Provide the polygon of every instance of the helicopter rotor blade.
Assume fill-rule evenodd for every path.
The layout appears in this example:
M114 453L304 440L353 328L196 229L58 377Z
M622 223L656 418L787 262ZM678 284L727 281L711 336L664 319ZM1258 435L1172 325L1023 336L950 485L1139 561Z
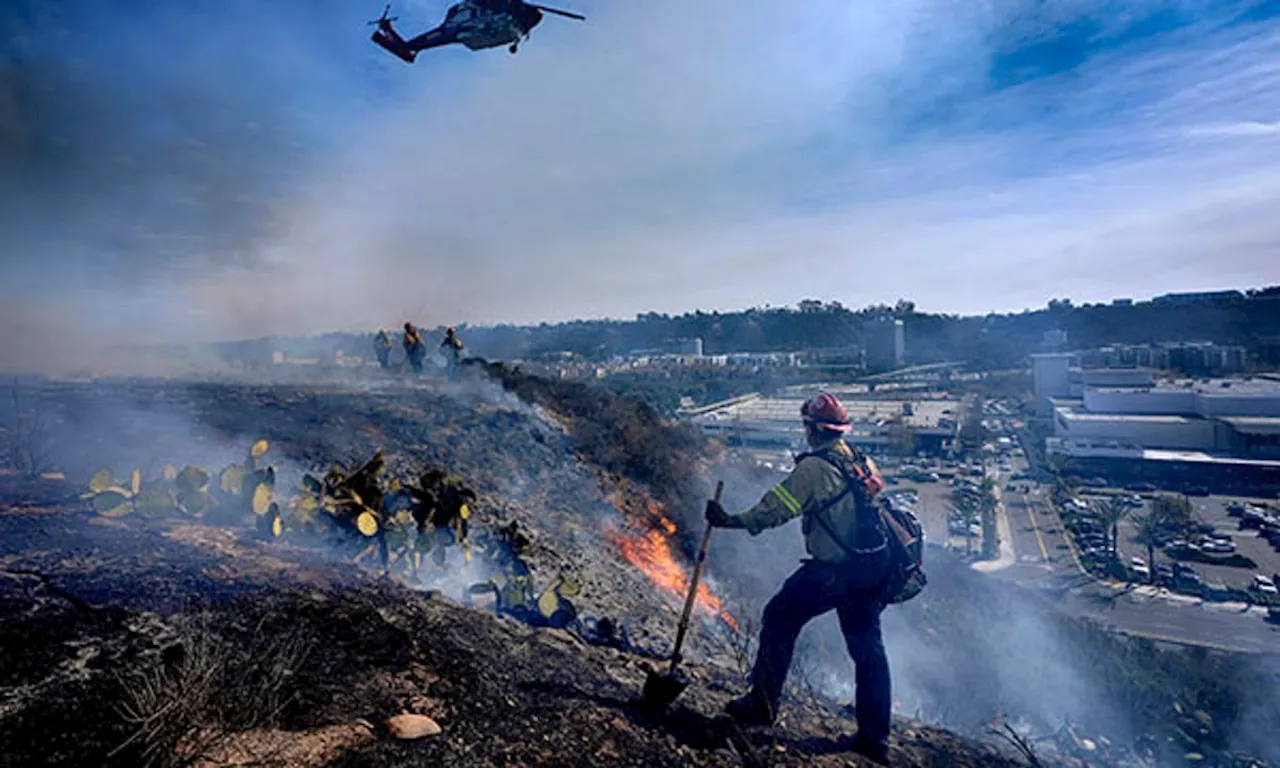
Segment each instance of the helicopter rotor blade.
M585 16L580 14L539 5L528 3L529 6L545 12L554 14L577 20L586 20Z
M371 26L380 24L380 22L385 21L391 22L398 21L398 17L390 17L388 16L391 6L389 3L384 8L381 17L366 23Z

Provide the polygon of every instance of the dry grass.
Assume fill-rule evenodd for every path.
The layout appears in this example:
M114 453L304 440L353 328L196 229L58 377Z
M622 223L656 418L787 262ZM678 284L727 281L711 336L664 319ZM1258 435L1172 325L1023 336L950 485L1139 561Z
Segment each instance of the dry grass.
M187 768L205 760L238 732L275 725L284 708L294 700L293 672L305 662L312 645L299 630L282 636L263 634L261 624L252 634L252 640L244 644L219 633L206 615L183 621L177 642L143 666L118 675L122 696L115 708L130 735L108 756L124 764L156 768Z
M1043 764L1036 753L1033 742L1031 739L1019 733L1009 723L1003 723L1000 728L992 727L988 729L990 735L997 737L1012 746L1024 759L1031 768L1043 768Z
M36 407L25 397L20 382L15 378L10 388L10 402L11 412L9 426L0 427L0 431L4 436L5 463L26 477L35 478L52 469L52 448L50 440L50 422L47 414Z

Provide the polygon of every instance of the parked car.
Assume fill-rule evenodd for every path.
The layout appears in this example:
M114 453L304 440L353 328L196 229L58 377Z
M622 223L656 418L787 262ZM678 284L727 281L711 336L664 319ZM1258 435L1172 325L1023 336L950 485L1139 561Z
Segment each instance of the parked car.
M1259 574L1255 574L1251 586L1253 589L1266 595L1276 595L1280 594L1280 590L1278 590L1274 581L1269 577Z
M1236 551L1236 545L1231 540L1213 539L1207 539L1200 543L1200 548L1202 552L1214 554L1229 554Z
M1138 576L1144 578L1149 579L1151 573L1145 561L1139 557L1132 557L1130 561L1130 569Z
M1185 589L1196 589L1204 587L1205 583L1202 577L1197 573L1191 573L1187 574L1181 574L1175 575L1175 585Z
M1210 495L1210 491L1206 486L1189 486L1184 491L1185 495L1191 496L1204 497Z

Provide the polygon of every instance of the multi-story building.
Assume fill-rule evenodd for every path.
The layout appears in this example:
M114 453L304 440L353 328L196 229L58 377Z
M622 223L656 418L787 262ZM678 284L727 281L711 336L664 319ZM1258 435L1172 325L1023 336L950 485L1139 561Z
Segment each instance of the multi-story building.
M1151 301L1156 304L1171 304L1197 302L1212 302L1244 300L1245 296L1240 290L1225 290L1223 291L1172 293L1156 297Z
M1152 381L1148 386L1106 386L1095 376L1092 382L1082 381L1077 396L1051 397L1053 436L1046 441L1046 452L1083 471L1164 481L1168 483L1214 486L1262 486L1270 491L1280 489L1280 378ZM1046 389L1060 390L1055 379L1046 379Z
M1171 370L1194 376L1208 376L1240 373L1246 369L1246 352L1244 347L1236 345L1223 345L1210 342L1175 342L1151 345L1110 345L1077 353L1083 366L1105 368L1128 368L1139 367L1160 370Z
M865 358L867 367L870 372L881 372L903 367L905 358L905 327L902 320L893 318L882 318L865 323L864 327L865 345Z

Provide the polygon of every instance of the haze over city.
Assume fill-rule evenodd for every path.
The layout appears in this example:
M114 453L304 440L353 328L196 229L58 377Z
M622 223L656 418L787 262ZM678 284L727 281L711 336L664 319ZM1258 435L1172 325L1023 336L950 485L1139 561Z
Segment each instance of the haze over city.
M72 328L145 342L371 328L411 316L423 322L522 322L788 304L814 295L856 306L907 297L929 311L972 313L1043 306L1052 296L1087 301L1269 284L1275 267L1280 39L1277 4L1210 1L813 2L785 7L756 0L575 4L588 21L548 20L516 56L441 48L409 67L368 43L365 22L380 9L351 3L229 2L210 12L145 0L106 5L66 0L7 12L3 179L8 245L0 263L7 359L32 358ZM410 1L394 7L405 30L434 25L447 4Z

